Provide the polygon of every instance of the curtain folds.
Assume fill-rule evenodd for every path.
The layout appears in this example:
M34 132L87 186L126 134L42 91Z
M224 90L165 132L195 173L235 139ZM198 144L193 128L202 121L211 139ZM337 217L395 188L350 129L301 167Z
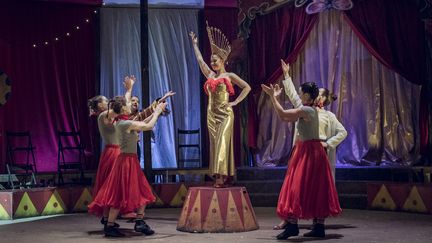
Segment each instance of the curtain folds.
M95 31L96 31L94 7L87 5L71 5L52 3L5 1L0 4L0 9L4 10L0 18L0 25L4 32L0 37L5 44L0 44L0 53L9 53L8 58L0 60L0 68L12 79L12 95L6 104L0 108L0 116L1 146L5 152L5 140L4 131L30 131L32 135L32 142L35 147L36 163L38 171L57 171L57 130L81 130L83 142L86 146L86 169L95 169L97 165L97 155L92 153L98 145L95 134L96 128L92 124L88 116L87 98L95 95L96 59ZM79 30L75 29L77 25L81 26ZM5 162L4 155L1 163ZM66 36L67 31L70 35Z
M297 57L307 39L310 32L317 21L319 15L310 15L306 13L304 8L296 8L293 4L289 4L282 7L270 14L258 17L253 23L251 27L251 34L249 40L249 59L250 83L253 90L248 100L249 108L248 130L249 134L249 140L248 142L250 147L256 147L257 143L257 133L259 124L257 124L256 110L258 105L256 101L261 89L260 83L274 83L282 75L282 71L280 67L280 59L285 59L291 62Z
M340 11L332 10L320 13L318 22L311 32L298 58L291 66L293 80L297 88L302 82L315 81L320 86L328 89L339 96L338 100L329 107L337 116L348 131L348 138L338 147L338 165L373 165L383 162L390 165L408 165L413 163L417 158L419 151L419 108L420 86L414 84L385 66L371 54L359 39ZM260 165L276 164L285 161L291 146L292 130L291 125L281 122L277 117L267 97L262 96L259 102L259 107L258 111L260 128L258 138L259 152L256 159ZM285 105L288 109L289 105L286 100Z
M371 54L387 67L403 76L410 82L421 85L425 84L426 57L425 59L426 48L424 28L424 24L421 18L417 5L411 1L399 1L396 3L390 0L376 1L368 0L370 1L356 1L353 9L345 12L345 16L347 21L353 30ZM420 108L422 117L419 121L420 131L420 144L424 155L426 152L428 133L428 121L427 96L426 91L422 91L421 96L423 101Z
M201 90L198 66L188 35L189 31L198 32L198 10L190 9L149 9L149 55L150 91L151 101L159 97L171 89L177 93L169 102L169 109L172 111L169 116L160 118L153 132L152 147L152 159L154 168L167 167L176 167L176 139L177 129L200 129L200 94ZM101 8L101 93L110 97L115 95L124 93L122 83L123 77L128 74L135 74L138 80L134 88L133 94L141 98L140 45L140 29L139 8Z

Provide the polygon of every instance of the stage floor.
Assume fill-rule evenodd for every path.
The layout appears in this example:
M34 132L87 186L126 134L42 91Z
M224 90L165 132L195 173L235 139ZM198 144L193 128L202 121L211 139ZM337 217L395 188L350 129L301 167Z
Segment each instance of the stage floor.
M360 210L352 210L346 209L341 217L329 219L327 223L327 239L317 239L300 237L294 238L289 242L304 242L325 240L325 242L397 242L401 243L432 242L432 215L417 214L398 212L391 212ZM169 208L171 209L148 209L146 221L157 231L154 236L147 237L133 233L133 224L125 221L119 221L123 232L129 235L125 238L110 240L110 241L143 242L171 242L175 243L198 242L226 243L231 242L241 243L276 242L274 237L279 231L272 230L272 225L279 221L275 214L275 208L254 208L261 228L255 231L240 233L212 233L185 233L176 231L177 220L181 209ZM69 214L67 215L52 216L48 218L38 217L32 222L30 218L18 220L4 220L0 226L0 242L38 243L43 242L78 242L82 243L95 242L107 242L102 233L98 218L85 214ZM310 222L300 220L300 234L305 233Z

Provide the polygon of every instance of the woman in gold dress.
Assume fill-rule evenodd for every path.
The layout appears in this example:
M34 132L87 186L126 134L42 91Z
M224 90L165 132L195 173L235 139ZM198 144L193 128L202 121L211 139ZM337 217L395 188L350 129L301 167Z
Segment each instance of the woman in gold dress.
M212 52L210 63L212 69L210 69L203 59L202 55L199 49L197 38L194 32L190 32L190 36L193 44L195 54L202 72L207 79L204 85L204 90L209 98L207 112L207 123L209 132L210 148L210 159L209 163L210 171L215 177L215 187L223 187L228 177L235 175L233 141L234 114L232 107L240 103L247 95L251 89L247 82L234 73L225 71L225 63L231 51L231 47L225 35L218 28L210 27L207 25L207 30ZM230 103L229 96L234 95L233 83L243 89L236 99Z

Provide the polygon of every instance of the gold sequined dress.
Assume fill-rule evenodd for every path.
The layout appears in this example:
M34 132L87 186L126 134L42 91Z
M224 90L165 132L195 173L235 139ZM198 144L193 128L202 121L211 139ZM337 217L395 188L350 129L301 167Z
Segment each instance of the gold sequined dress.
M235 174L233 140L234 115L232 107L223 108L229 101L229 96L234 94L234 89L229 79L225 78L219 78L215 79L209 78L204 85L204 89L209 98L207 112L207 123L209 132L210 150L210 156L209 165L210 171L213 175L215 174L229 176L234 176Z

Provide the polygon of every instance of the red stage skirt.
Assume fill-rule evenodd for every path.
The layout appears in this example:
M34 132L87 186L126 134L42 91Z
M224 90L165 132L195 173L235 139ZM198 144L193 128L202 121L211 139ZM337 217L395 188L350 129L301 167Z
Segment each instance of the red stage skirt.
M100 216L103 214L103 209L108 207L119 209L121 214L132 212L142 206L146 205L155 201L155 197L152 192L152 189L147 180L139 164L136 154L121 153L116 160L108 177L91 204L88 206L88 212Z
M97 173L96 172L95 184L93 188L93 198L95 198L99 190L102 186L103 185L112 169L114 163L120 153L120 149L119 145L110 144L106 145L101 155L99 162Z
M327 155L319 140L309 140L307 141L298 141L295 147L289 162L289 166L280 193L277 208L277 213L279 217L283 219L294 218L302 219L323 218L340 214L341 210Z

